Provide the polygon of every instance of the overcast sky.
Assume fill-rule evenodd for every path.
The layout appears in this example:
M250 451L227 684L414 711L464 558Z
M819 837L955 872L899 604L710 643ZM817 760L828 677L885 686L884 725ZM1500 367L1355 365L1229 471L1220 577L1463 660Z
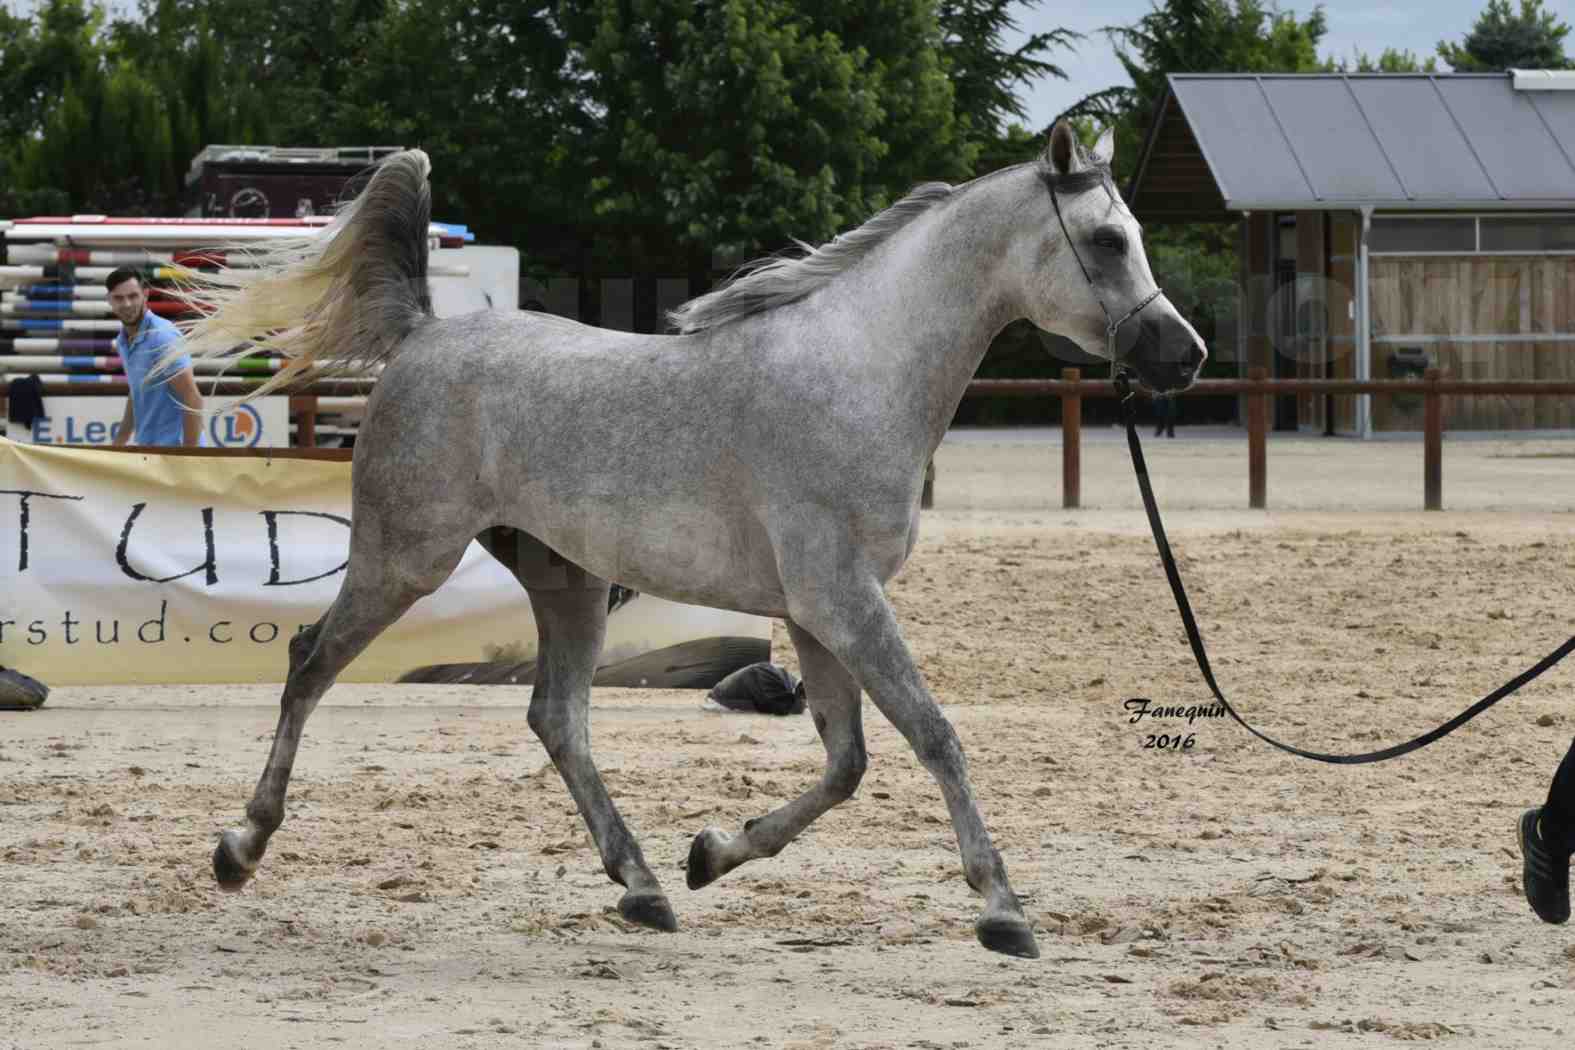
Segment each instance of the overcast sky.
M1056 115L1087 94L1110 86L1130 84L1107 37L1098 31L1101 26L1134 24L1154 7L1152 0L1070 0L1043 0L1033 9L1020 2L1015 11L1021 30L1010 46L1018 46L1028 34L1063 26L1085 34L1076 53L1054 52L1049 59L1067 70L1070 80L1042 79L1025 92L1030 130L1041 131ZM1412 50L1421 60L1434 55L1440 38L1457 44L1468 32L1488 0L1473 0L1327 0L1322 4L1329 28L1320 45L1319 58L1338 58L1354 64L1354 53L1359 48L1375 57L1387 47ZM1551 0L1543 5L1566 21L1575 20L1571 0ZM1278 5L1304 19L1316 4L1284 0Z

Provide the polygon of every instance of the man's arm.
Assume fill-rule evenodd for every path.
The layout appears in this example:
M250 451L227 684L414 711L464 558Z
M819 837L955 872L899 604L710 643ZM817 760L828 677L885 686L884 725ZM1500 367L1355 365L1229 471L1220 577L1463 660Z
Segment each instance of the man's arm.
M112 441L113 446L123 446L129 443L134 432L135 420L132 400L128 393L121 423Z
M186 409L182 416L183 432L183 445L193 447L199 444L201 429L203 418L201 414L203 406L200 394L194 380L194 371L189 365L170 379L170 386L175 397Z

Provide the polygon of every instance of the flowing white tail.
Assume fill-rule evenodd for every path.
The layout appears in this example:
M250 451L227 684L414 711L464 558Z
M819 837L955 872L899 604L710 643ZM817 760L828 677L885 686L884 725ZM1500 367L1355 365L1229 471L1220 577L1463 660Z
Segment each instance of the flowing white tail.
M288 364L245 397L249 400L300 380L366 372L386 362L410 330L432 314L426 278L430 216L429 158L421 150L408 150L384 159L363 191L317 236L277 241L265 247L225 248L228 257L244 257L245 266L225 266L214 272L194 272L178 284L178 295L206 312L200 319L183 325L184 336L161 361L161 368L184 352L195 358L224 358L275 350L289 359Z

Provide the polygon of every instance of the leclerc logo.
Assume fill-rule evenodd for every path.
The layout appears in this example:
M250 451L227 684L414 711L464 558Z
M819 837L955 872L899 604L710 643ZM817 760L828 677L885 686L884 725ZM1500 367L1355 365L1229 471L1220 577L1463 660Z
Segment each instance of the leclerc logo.
M263 424L257 411L251 405L241 404L222 416L216 416L210 420L209 431L214 444L219 447L256 447L263 437Z

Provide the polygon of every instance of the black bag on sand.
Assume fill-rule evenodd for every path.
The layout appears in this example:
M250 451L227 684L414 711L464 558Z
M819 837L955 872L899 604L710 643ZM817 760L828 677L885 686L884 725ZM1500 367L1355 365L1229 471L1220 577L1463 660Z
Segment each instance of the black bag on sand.
M18 671L0 667L0 710L31 710L42 706L49 692L48 688L42 683Z
M729 710L777 715L792 715L804 713L806 707L803 683L795 680L791 673L769 662L759 662L740 668L719 681L708 694L709 700Z

